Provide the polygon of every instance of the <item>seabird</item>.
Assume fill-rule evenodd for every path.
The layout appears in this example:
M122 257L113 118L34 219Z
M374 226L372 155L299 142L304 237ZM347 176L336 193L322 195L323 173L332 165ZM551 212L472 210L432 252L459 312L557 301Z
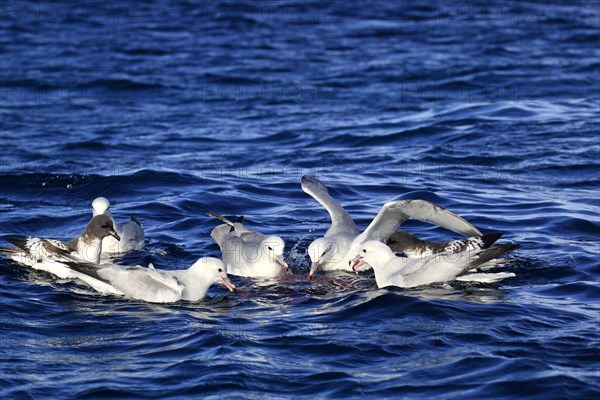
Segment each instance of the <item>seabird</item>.
M362 244L361 249L353 261L353 270L358 271L366 262L373 268L377 285L380 288L391 286L407 288L439 282L446 282L458 279L465 281L495 282L508 277L514 277L515 273L479 273L464 275L467 271L474 269L483 264L513 250L521 246L517 244L503 244L495 245L489 248L455 253L440 253L421 258L397 257L387 245L379 241L370 240Z
M352 271L351 260L358 252L362 243L371 240L385 241L395 230L398 226L408 219L412 218L435 224L468 237L483 235L478 229L464 219L441 207L423 200L399 200L386 203L368 227L361 233L352 219L338 202L330 196L326 186L315 177L304 175L301 181L302 189L320 203L330 214L332 224L323 237L317 239L310 244L308 250L311 261L310 278L320 268L325 271L332 270L343 270Z
M145 244L145 238L142 226L138 219L133 216L130 217L130 221L125 222L121 224L117 224L111 214L109 200L103 197L97 197L92 203L92 208L93 216L102 215L107 215L113 222L116 231L120 237L120 241L112 237L105 238L102 243L102 255L111 255L141 250Z
M289 267L283 257L285 244L282 238L278 236L267 236L261 233L247 229L243 224L243 217L234 222L212 211L207 214L225 223L213 229L211 236L221 249L223 261L231 275L260 278L267 278L285 275Z
M227 277L227 270L222 261L216 258L201 258L186 270L157 270L150 264L149 268L138 266L123 266L115 264L103 264L99 266L90 264L71 262L66 263L68 267L77 273L76 277L86 283L99 292L123 295L128 298L157 303L169 303L181 300L196 301L204 298L212 285L218 283L223 285L230 291L234 291L235 287Z
M100 215L93 218L88 224L82 234L71 240L66 242L52 239L45 239L33 237L17 236L6 236L5 239L17 247L13 248L1 248L3 253L14 260L27 265L32 266L42 260L70 260L74 259L94 263L98 263L100 259L102 240L106 237L113 237L118 240L119 236L114 229L112 220L107 215Z

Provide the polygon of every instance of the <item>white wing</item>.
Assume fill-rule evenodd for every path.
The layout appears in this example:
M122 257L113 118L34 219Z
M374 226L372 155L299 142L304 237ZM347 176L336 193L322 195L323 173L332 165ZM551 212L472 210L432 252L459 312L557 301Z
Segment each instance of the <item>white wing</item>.
M230 226L226 224L223 224L218 226L213 229L210 235L213 239L219 246L221 249L222 247L226 237L227 237L231 230L231 226Z
M130 267L112 266L98 270L98 275L106 280L110 281L111 285L122 292L127 296L137 299L154 302L175 301L181 298L181 294L184 288L175 278L163 273L158 270L146 268L138 266Z
M483 234L474 226L462 218L451 212L441 207L424 200L400 200L386 203L372 222L359 237L361 243L367 240L374 240L383 241L394 232L397 227L409 218L431 223L468 237L479 236Z
M222 262L226 265L228 273L232 275L245 276L251 275L250 266L251 261L257 259L257 253L259 250L259 244L255 243L248 243L238 236L231 235L231 236L226 237L221 246L222 256Z
M349 233L356 234L360 232L352 219L339 203L334 198L330 196L326 187L323 183L314 177L308 175L304 175L301 180L301 186L304 192L310 195L326 209L330 215L332 223L325 236L329 236L341 233Z

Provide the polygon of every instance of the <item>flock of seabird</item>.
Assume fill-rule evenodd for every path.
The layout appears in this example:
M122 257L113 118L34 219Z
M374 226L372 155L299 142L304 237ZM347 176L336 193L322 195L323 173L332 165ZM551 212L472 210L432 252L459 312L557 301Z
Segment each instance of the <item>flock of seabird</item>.
M121 224L116 223L110 212L110 202L101 196L92 202L92 218L81 235L67 242L33 237L9 236L4 238L15 247L0 247L2 254L18 263L50 273L60 278L77 280L104 294L113 294L150 302L165 303L181 300L194 301L202 299L212 285L218 283L234 292L235 286L228 280L228 275L256 278L285 278L293 275L284 257L285 242L281 237L250 230L243 224L243 217L233 221L213 212L207 213L222 222L210 234L221 250L222 258L201 258L185 270L158 270L151 264L146 267L118 265L105 258L143 249L145 238L141 223L135 218ZM331 225L323 236L313 241L307 248L311 263L308 279L315 279L317 271L343 270L356 272L373 268L378 288L389 286L406 288L456 280L492 283L516 275L508 272L488 272L493 268L511 261L499 257L518 248L518 244L496 244L502 233L483 234L474 226L454 213L424 200L399 200L386 203L368 226L361 232L353 220L340 204L329 194L326 186L315 177L304 175L301 181L302 189L322 205L331 216ZM410 218L438 225L466 237L466 239L443 242L435 242L419 239L404 231L396 231L397 227Z

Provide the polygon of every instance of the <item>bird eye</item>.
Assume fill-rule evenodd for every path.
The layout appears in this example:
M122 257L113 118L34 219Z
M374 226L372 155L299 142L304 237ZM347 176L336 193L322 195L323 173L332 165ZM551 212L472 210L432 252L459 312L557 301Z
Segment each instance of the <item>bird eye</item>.
M365 253L368 251L365 249L362 250L364 254Z
M268 250L272 251L274 249L270 246L268 246Z
M219 267L218 272L222 272L224 271L220 268Z

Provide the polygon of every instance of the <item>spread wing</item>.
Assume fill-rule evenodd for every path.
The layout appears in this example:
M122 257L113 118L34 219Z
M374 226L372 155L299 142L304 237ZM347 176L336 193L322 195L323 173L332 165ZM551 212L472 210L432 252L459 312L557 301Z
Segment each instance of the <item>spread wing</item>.
M329 236L340 233L348 233L355 234L359 233L358 229L352 219L340 204L334 198L329 195L327 188L323 183L316 178L308 175L304 175L301 180L301 186L303 191L308 194L321 204L326 209L330 215L332 223L325 236Z
M374 240L385 241L395 230L398 226L408 219L411 218L434 224L468 237L479 236L483 235L476 227L457 215L439 206L424 200L400 200L386 203L375 218L360 236L362 242L366 240Z

